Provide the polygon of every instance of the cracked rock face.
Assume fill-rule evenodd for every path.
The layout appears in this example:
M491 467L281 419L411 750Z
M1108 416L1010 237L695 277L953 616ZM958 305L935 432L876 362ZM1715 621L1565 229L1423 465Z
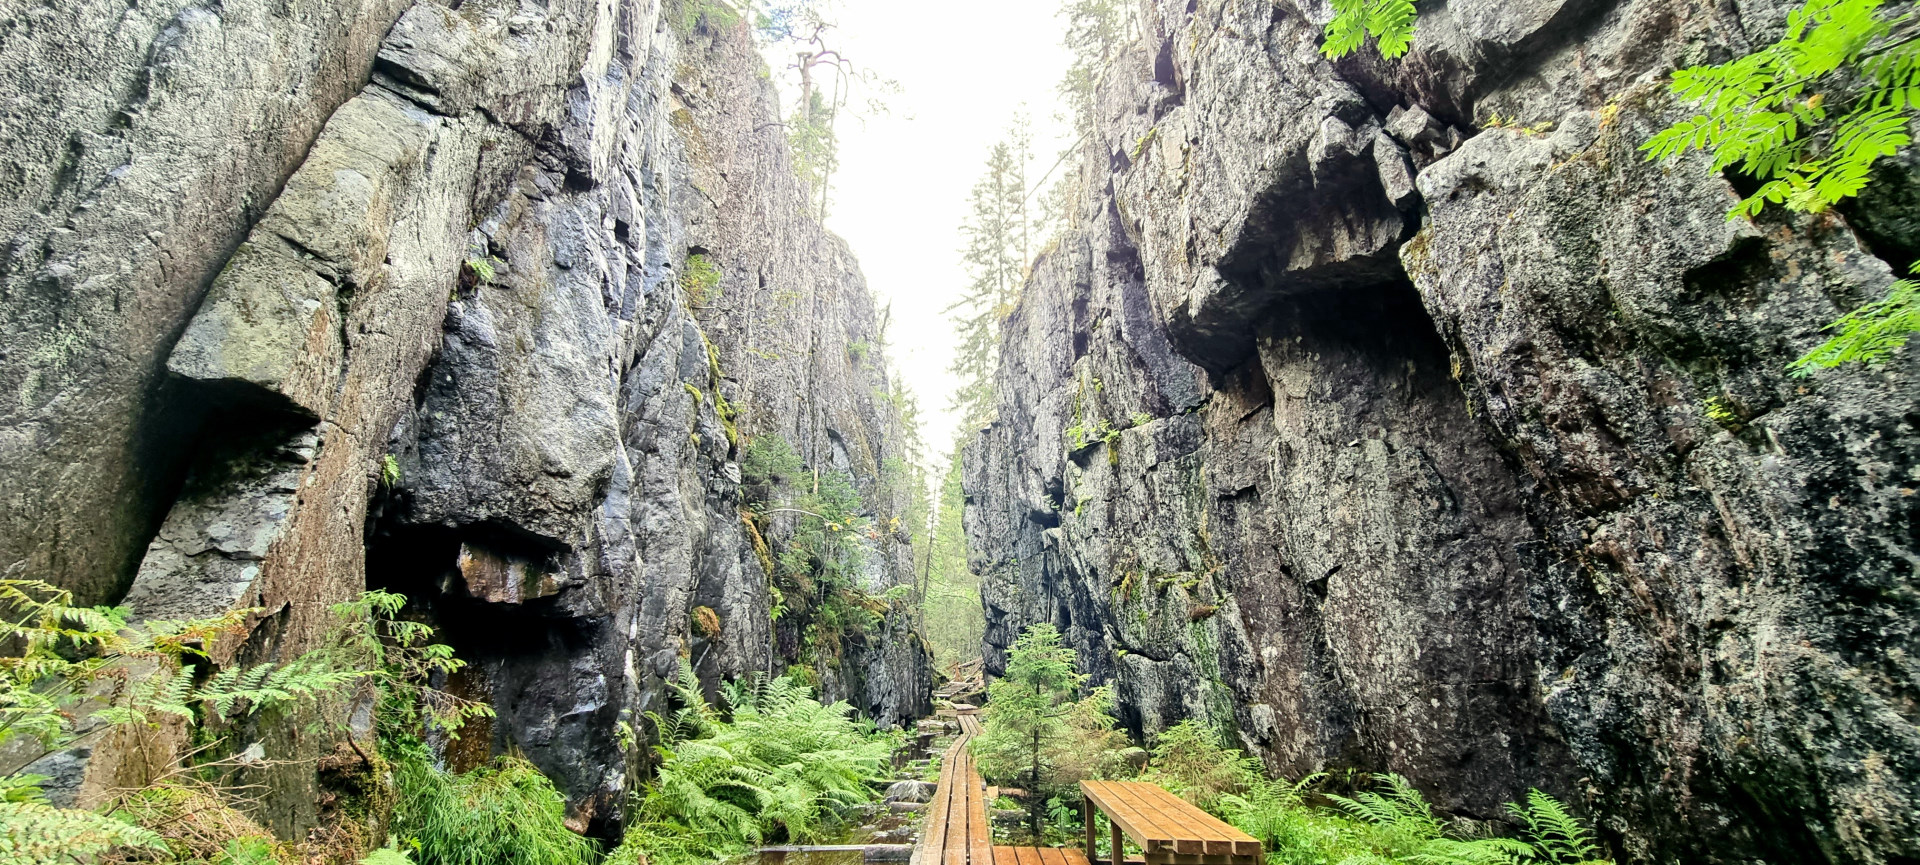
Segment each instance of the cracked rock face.
M967 445L970 564L985 577L990 671L1024 626L1058 624L1095 680L1115 684L1124 723L1145 734L1187 717L1225 730L1279 774L1350 768L1404 773L1444 809L1484 819L1538 787L1590 814L1623 861L1899 863L1920 857L1920 733L1916 733L1915 406L1920 390L1911 348L1882 365L1789 378L1784 366L1821 340L1818 328L1880 292L1911 253L1908 164L1888 164L1883 190L1841 214L1727 222L1736 192L1701 163L1647 164L1637 145L1682 114L1664 94L1664 72L1776 39L1788 3L1743 3L1734 11L1662 0L1424 6L1413 53L1395 65L1362 55L1331 64L1317 54L1323 3L1154 2L1143 39L1107 74L1072 225L1038 264L1003 341L997 418Z
M665 682L688 662L705 683L814 662L824 697L847 700L884 726L926 713L929 658L900 609L826 659L795 652L805 615L773 619L770 576L755 543L782 544L793 526L745 524L738 458L753 436L783 435L806 463L850 475L875 526L891 527L908 502L886 470L907 455L884 364L849 347L880 343L875 306L851 253L812 218L749 33L702 20L689 34L656 0L381 4L331 0L295 11L243 3L133 10L25 8L0 21L0 98L50 108L0 113L10 195L0 226L12 238L0 276L0 323L10 335L0 369L12 400L0 412L0 478L6 488L0 564L8 576L44 577L150 617L212 616L236 607L259 610L240 660L283 659L311 645L331 624L328 608L370 587L403 592L472 665L448 687L493 704L499 716L446 754L456 769L512 748L536 762L566 793L574 823L611 836L650 756L619 745L618 729L665 705ZM263 769L262 819L289 838L329 816L312 771ZM66 794L85 801L138 769L141 755L105 746L71 756ZM866 539L866 589L877 594L912 579L909 538L889 528ZM691 254L704 255L722 274L717 291L695 304L681 286ZM334 744L291 733L267 738L273 757L314 757ZM32 70L71 67L83 87Z

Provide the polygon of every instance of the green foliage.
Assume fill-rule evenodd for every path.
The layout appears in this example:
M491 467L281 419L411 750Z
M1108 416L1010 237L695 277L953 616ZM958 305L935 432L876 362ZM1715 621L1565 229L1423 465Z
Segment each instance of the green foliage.
M1095 124L1096 90L1102 75L1129 36L1130 17L1126 5L1116 0L1067 0L1058 13L1067 23L1063 42L1073 59L1057 90L1071 112L1075 131L1084 136L1091 132Z
M332 606L337 625L319 654L335 667L367 672L380 693L379 719L382 736L403 741L423 726L456 739L466 721L495 715L489 705L452 696L431 686L431 682L442 680L465 667L465 662L455 657L450 646L434 642L431 626L398 618L407 598L401 594L370 590L352 601Z
M772 499L776 493L773 486L798 483L805 473L804 462L782 435L766 434L754 438L749 442L741 461L742 484L753 489L749 491L749 497L763 503Z
M1524 827L1524 834L1531 839L1534 859L1554 865L1603 865L1599 846L1592 832L1567 810L1563 804L1535 788L1529 791L1526 806L1508 803L1507 809Z
M690 33L696 30L704 18L710 28L718 30L728 29L736 25L740 19L740 13L731 5L721 0L684 0L681 22L683 32Z
M849 343L847 347L847 353L850 358L857 363L864 362L871 349L871 345L866 340L856 340Z
M787 534L769 541L769 557L776 582L776 618L795 612L808 615L803 648L813 660L836 660L840 654L843 635L864 632L878 624L891 603L868 595L856 581L865 563L863 536L878 537L879 530L865 514L866 505L849 476L840 471L808 472L801 459L780 435L766 434L751 440L741 461L742 481L748 508L759 532L761 523L777 517L795 517Z
M1337 809L1318 808L1308 803L1308 792L1326 777L1318 774L1293 782L1262 778L1257 762L1222 746L1211 731L1187 721L1166 730L1154 750L1154 765L1141 779L1158 783L1262 841L1270 865L1370 865L1374 863L1407 863L1411 865L1606 865L1593 834L1558 801L1536 790L1530 792L1527 804L1506 806L1522 829L1520 838L1466 837L1453 832L1406 779L1396 775L1373 776L1381 786L1349 797L1328 796Z
M833 124L839 109L821 90L811 90L807 101L797 108L788 121L789 141L796 172L818 199L821 219L826 215L827 195L832 175L838 167L838 143Z
M969 193L970 213L961 229L963 239L962 258L969 281L960 298L943 310L957 325L960 345L949 369L962 381L951 402L965 424L979 424L993 412L993 377L997 369L1002 325L1013 310L1025 280L1039 226L1033 203L1029 172L1033 159L1030 123L1018 115L1005 137L990 150L984 174Z
M847 704L821 705L807 687L786 676L770 680L759 678L724 689L731 719L706 703L689 663L683 661L675 691L681 707L670 717L648 714L658 735L659 772L637 804L634 821L609 862L637 862L642 854L658 865L688 865L732 857L770 840L806 842L823 836L846 807L871 802L876 796L875 786L888 778L888 759L897 741L853 720Z
M402 479L402 471L397 459L391 454L386 454L381 457L380 470L380 482L383 489L392 490Z
M493 283L497 277L497 271L496 264L499 260L490 255L473 257L466 260L465 265L474 278L474 283L478 285L487 285Z
M980 657L985 627L979 577L972 572L967 563L967 541L963 527L964 498L960 449L954 448L940 490L926 570L927 582L922 595L922 608L926 634L936 663L942 669Z
M1810 0L1789 14L1785 33L1780 41L1727 63L1694 67L1674 73L1672 91L1701 112L1660 132L1642 146L1650 159L1671 159L1695 149L1713 154L1712 171L1734 168L1763 183L1730 210L1728 218L1757 216L1769 203L1799 211L1820 212L1861 193L1870 181L1873 163L1910 145L1909 123L1920 108L1920 39L1910 28L1894 29L1913 20L1911 11L1883 12L1884 0ZM1910 279L1895 282L1883 299L1858 309L1827 328L1839 333L1788 367L1796 377L1849 362L1871 362L1904 345L1920 323L1920 293Z
M425 746L416 741L391 741L397 798L392 830L417 852L418 865L501 865L506 862L527 865L584 865L594 860L595 844L565 827L565 799L536 767L516 757L499 757L487 766L460 775L450 774L436 767Z
M687 257L680 283L682 289L689 303L697 307L709 306L720 297L722 272L707 255L696 253Z
M116 848L147 850L165 850L163 843L155 833L116 819L81 809L56 808L41 802L0 804L0 862L27 863L66 861L87 861Z
M1109 687L1096 688L1083 698L1077 696L1086 678L1077 672L1073 650L1061 644L1059 634L1051 624L1040 624L1027 628L1009 652L1005 675L989 685L983 733L971 742L980 772L989 779L1028 789L1032 820L1037 833L1043 825L1041 809L1048 797L1067 796L1080 780L1111 776L1122 769L1114 754L1126 745L1124 736L1115 730L1111 712L1112 694Z
M1875 363L1907 344L1912 333L1920 330L1920 280L1904 279L1895 282L1881 300L1865 305L1824 329L1837 332L1832 337L1789 366L1789 373L1796 377L1807 377L1817 369L1832 368L1848 362ZM1915 263L1913 272L1920 276L1920 263Z
M357 865L417 865L412 858L405 853L391 847L387 847L373 851L361 860Z
M1258 762L1240 752L1223 747L1218 731L1189 718L1161 732L1153 747L1151 769L1140 779L1158 784L1206 810L1217 810L1221 797L1243 793L1261 780Z
M0 580L0 607L4 607L0 636L18 646L18 654L0 658L0 745L21 736L34 738L47 753L69 747L85 737L121 724L156 724L163 715L177 716L191 723L247 715L309 699L371 675L367 670L337 664L325 656L309 656L287 663L221 670L202 686L194 684L216 641L244 634L248 609L205 620L129 622L125 608L75 608L71 593L37 580ZM8 799L24 800L23 784L18 772L9 775Z
M1911 36L1892 37L1892 25L1907 19L1879 14L1885 0L1810 0L1789 14L1784 38L1772 45L1724 64L1691 67L1674 73L1672 88L1680 98L1704 111L1655 135L1643 147L1653 159L1670 159L1693 149L1712 152L1715 172L1732 167L1765 183L1731 210L1729 218L1757 215L1769 202L1815 213L1858 194L1868 182L1871 164L1909 144L1908 116L1920 107L1920 41ZM1835 120L1828 103L1847 104L1851 106Z
M1730 401L1723 397L1714 397L1703 402L1703 412L1710 420L1723 427L1737 431L1742 421L1741 417Z
M204 671L219 640L244 636L251 609L203 620L129 622L126 609L74 607L71 595L41 581L0 580L0 605L5 605L2 636L17 652L0 659L0 742L22 737L34 739L45 752L66 749L120 725L153 725L170 715L195 728L305 703L371 682L380 691L382 727L416 729L422 721L452 731L464 720L491 710L432 691L425 682L460 668L448 647L430 644L431 628L397 619L404 597L375 591L331 609L338 622L315 650L288 661ZM90 858L111 848L138 849L214 865L261 865L288 860L293 853L234 807L230 790L195 777L214 763L189 764L170 781L120 793L109 802L113 818L89 811L48 807L37 786L46 778L15 772L0 778L0 862L16 852L34 861Z
M1330 59L1338 59L1358 49L1370 37L1374 38L1381 56L1390 59L1398 58L1408 52L1413 39L1417 14L1414 0L1332 0L1334 16L1325 29L1321 52Z

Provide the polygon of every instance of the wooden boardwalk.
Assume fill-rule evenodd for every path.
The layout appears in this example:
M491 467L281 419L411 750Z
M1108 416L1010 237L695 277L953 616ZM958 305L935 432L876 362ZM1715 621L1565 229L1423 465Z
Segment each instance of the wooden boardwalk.
M994 793L984 786L968 746L983 731L975 708L954 711L962 733L944 754L939 782L911 860L912 865L1088 865L1095 855L1097 815L1108 817L1112 860L1098 865L1261 865L1263 854L1261 842L1151 783L1081 781L1086 849L994 846L987 811ZM1137 856L1126 856L1124 840L1130 839L1143 851Z
M982 730L976 710L963 709L957 713L961 734L944 754L937 790L926 812L926 821L912 859L913 865L1088 865L1085 855L1076 849L994 846L987 814L990 798L967 746Z

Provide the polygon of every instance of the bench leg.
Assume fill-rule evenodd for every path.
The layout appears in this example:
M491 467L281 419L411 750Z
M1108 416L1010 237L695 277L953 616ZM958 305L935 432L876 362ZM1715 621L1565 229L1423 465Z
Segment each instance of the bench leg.
M1121 830L1116 821L1109 818L1112 865L1125 865L1124 845Z
M1083 797L1081 810L1084 823L1084 833L1086 849L1086 859L1088 863L1097 862L1096 846L1097 830L1095 816L1095 811L1089 799Z

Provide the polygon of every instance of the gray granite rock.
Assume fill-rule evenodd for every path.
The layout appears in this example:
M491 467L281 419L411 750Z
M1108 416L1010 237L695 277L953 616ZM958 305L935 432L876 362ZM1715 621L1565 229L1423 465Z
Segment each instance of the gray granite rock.
M326 0L288 20L243 2L204 8L78 9L72 22L39 8L6 13L0 98L56 108L0 112L8 182L40 216L0 209L0 227L13 236L0 294L8 343L0 376L22 398L0 416L1 472L41 472L48 484L8 483L0 568L72 585L106 602L121 592L139 617L203 616L249 607L254 631L217 660L280 660L313 645L333 624L329 608L371 586L399 591L472 663L451 686L497 710L445 754L457 769L510 749L536 762L568 796L571 822L611 838L652 756L644 743L623 751L619 730L670 699L664 682L689 662L706 685L810 663L826 700L845 699L884 726L927 713L929 658L899 604L830 653L794 645L813 623L804 609L773 620L773 589L756 544L782 548L794 523L745 524L738 457L751 436L783 434L810 466L848 472L865 501L863 589L876 594L910 581L902 420L880 355L880 318L850 251L822 229L791 166L775 96L746 28L703 21L690 33L655 0L380 4ZM290 838L333 816L310 763L334 743L285 729L263 738L281 764L247 768L263 822ZM113 745L76 759L77 798L94 797L149 755ZM19 65L95 57L82 44L120 27L101 68L75 68L76 87ZM721 292L697 305L680 288L688 257L698 252L722 268ZM77 542L71 513L108 526Z
M1396 64L1362 54L1331 64L1315 53L1325 3L1282 3L1148 3L1143 43L1123 53L1101 86L1099 127L1084 156L1076 208L1059 244L1040 260L1004 335L996 418L966 445L969 549L987 607L987 669L997 671L1019 630L1038 621L1058 625L1095 681L1115 686L1122 723L1141 735L1193 717L1228 733L1279 775L1346 769L1401 772L1451 813L1484 819L1538 787L1590 814L1620 861L1893 863L1915 857L1920 748L1913 721L1915 619L1913 349L1883 365L1788 378L1783 367L1821 338L1816 329L1891 281L1886 255L1903 249L1903 167L1888 165L1887 193L1837 217L1726 221L1734 190L1696 161L1650 165L1636 146L1677 114L1661 91L1664 71L1775 37L1787 3L1742 3L1739 17L1669 0L1424 6L1413 52Z

